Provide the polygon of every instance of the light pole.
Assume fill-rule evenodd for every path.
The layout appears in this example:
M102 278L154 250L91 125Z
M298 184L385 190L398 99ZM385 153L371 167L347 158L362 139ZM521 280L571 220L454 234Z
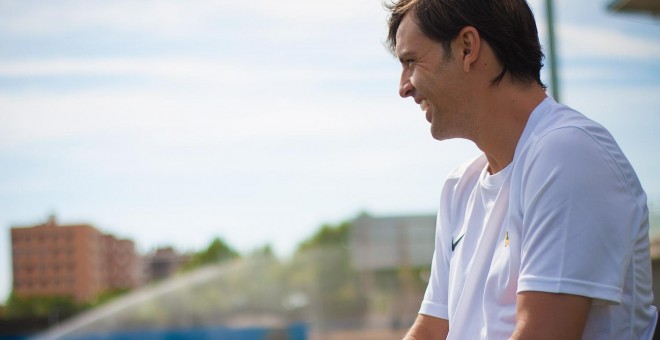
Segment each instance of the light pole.
M560 103L560 96L558 78L557 72L558 68L558 63L556 55L555 37L554 28L553 0L546 0L547 28L548 26L548 49L550 64L551 90L553 96L556 101Z

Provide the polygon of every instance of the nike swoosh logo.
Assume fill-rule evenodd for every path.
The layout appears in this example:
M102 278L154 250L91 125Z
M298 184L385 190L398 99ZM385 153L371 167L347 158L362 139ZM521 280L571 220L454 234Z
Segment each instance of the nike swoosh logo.
M453 252L460 241L461 241L465 234L461 235L455 242L452 240L452 252Z

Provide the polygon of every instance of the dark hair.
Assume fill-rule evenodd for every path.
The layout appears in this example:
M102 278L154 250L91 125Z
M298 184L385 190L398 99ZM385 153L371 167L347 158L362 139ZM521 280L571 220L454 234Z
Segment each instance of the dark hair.
M388 21L389 29L387 44L393 53L396 46L396 34L403 17L409 13L413 16L423 33L430 38L442 43L447 55L451 50L451 40L455 38L464 27L469 26L474 27L493 50L496 56L503 66L503 71L492 81L495 85L502 80L508 71L513 79L524 82L535 82L545 88L540 79L540 71L543 65L542 61L544 57L541 48L534 16L526 0L400 0L385 6L391 13Z

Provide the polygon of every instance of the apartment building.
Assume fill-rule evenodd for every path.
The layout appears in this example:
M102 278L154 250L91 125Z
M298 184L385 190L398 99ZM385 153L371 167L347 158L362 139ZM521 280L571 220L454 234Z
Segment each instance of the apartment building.
M100 292L118 288L132 288L138 285L139 261L133 241L116 239L113 235L104 234L89 224L65 225L58 225L55 217L51 216L46 223L32 226L12 227L11 232L13 276L13 292L20 296L71 296L78 302L92 301Z

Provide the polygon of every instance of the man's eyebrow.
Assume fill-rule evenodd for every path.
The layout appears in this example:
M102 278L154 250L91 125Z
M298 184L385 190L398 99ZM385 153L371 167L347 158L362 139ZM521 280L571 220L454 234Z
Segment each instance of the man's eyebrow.
M399 61L402 63L406 60L411 58L412 54L409 50L404 50L400 52L402 53L397 53L396 55Z

